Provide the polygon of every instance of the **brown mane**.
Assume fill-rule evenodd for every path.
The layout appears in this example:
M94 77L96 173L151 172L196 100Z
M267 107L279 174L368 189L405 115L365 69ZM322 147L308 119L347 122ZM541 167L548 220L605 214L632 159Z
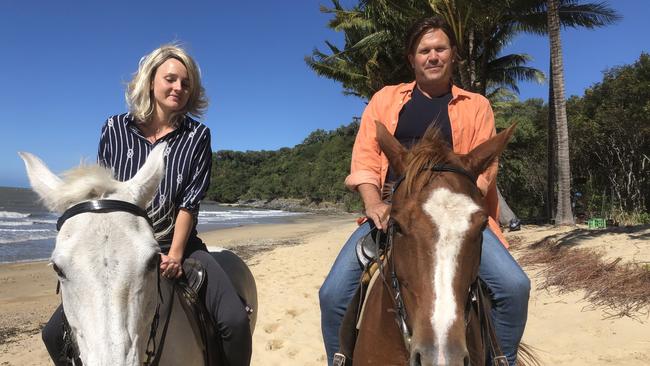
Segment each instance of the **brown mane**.
M432 176L437 173L426 168L438 164L450 162L455 156L442 137L439 129L434 127L429 127L420 141L408 151L406 158L406 167L404 184L406 187L406 194L410 195L417 187L418 189L427 182L429 182ZM423 182L416 186L416 180Z

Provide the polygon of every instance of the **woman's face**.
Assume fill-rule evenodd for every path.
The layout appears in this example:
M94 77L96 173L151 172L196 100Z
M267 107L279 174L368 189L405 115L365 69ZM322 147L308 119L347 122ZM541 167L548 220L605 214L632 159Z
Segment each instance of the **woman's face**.
M163 63L157 68L152 85L153 93L157 109L162 112L167 113L178 111L184 108L189 98L191 86L187 70L183 63L176 59L170 58Z

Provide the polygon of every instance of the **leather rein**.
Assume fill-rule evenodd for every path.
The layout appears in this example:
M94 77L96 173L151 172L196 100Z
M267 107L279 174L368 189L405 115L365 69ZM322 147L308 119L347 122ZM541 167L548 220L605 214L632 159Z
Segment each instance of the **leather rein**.
M407 318L407 312L404 303L399 280L396 273L394 259L387 255L386 263L390 266L390 282L385 278L383 261L377 257L376 260L379 266L378 270L384 286L388 292L395 308L395 315L396 321L402 335L404 343L408 353L410 353L412 336L411 332L406 322ZM475 281L471 284L465 309L465 326L467 327L469 323L469 316L472 302L479 302L479 307L484 307L484 301L478 300L482 298L481 287L478 276ZM419 171L449 172L459 174L469 180L476 189L478 189L475 176L464 169L448 164L436 164ZM493 356L497 362L505 358L500 350L493 331L484 330L482 325L482 330L485 337L489 339L492 344ZM396 223L391 219L388 224L386 238L386 250L393 250L393 240L396 229ZM404 180L406 176L401 176L392 187L391 198ZM481 325L489 321L489 312L481 320ZM378 229L375 241L378 246L379 240L380 232ZM479 250L482 250L482 245L479 245ZM479 309L479 314L480 312L485 309Z
M126 212L146 219L149 225L153 228L153 224L151 219L145 210L134 204L125 201L105 199L86 201L75 205L67 209L59 218L56 225L57 231L60 231L64 223L69 219L79 214L87 213ZM157 305L150 329L146 352L147 357L142 366L156 366L159 364L165 337L167 332L172 310L170 309L165 320L161 337L160 344L156 344L156 334L159 326L160 314L160 304L163 300L160 284L160 271L157 269L157 287L160 301ZM79 351L78 346L73 336L72 330L64 314L63 319L64 341L63 356L74 365L79 357ZM57 283L57 294L59 293L60 283ZM172 290L171 300L173 305L173 295L174 291Z

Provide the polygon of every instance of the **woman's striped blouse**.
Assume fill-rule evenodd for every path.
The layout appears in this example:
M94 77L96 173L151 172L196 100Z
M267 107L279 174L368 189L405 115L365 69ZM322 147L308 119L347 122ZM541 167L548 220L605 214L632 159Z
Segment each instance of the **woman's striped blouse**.
M196 237L196 224L200 201L204 196L209 185L212 153L210 131L206 126L186 116L177 129L152 144L144 136L129 113L108 118L102 129L98 152L98 162L112 170L115 178L120 181L130 180L144 163L151 150L158 144L164 142L168 144L165 154L165 175L154 198L147 209L154 224L154 230L157 238L161 244L170 241L173 235L174 222L180 208L191 211L195 218L189 241L193 242Z

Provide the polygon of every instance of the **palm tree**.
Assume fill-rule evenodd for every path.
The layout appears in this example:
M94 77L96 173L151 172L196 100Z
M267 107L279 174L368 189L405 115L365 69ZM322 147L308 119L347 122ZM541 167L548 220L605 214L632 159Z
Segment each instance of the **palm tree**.
M395 6L392 2L374 1L364 1L351 9L344 9L338 0L332 0L333 8L321 7L321 12L335 15L328 24L331 29L343 32L346 44L342 50L329 42L325 42L329 50L329 55L315 48L310 56L305 57L305 61L317 74L341 82L345 93L367 99L385 85L403 82L412 78L412 73L404 59L402 49L402 40L406 31L406 26L413 21L422 10L408 12Z
M569 146L568 125L566 111L566 102L564 88L564 76L563 69L562 50L560 36L560 29L558 0L548 0L548 30L550 42L552 82L552 100L548 101L554 105L552 109L555 121L555 127L557 146L557 165L558 169L557 200L557 204L555 222L556 225L573 225L574 221L572 212L570 192L571 182L569 152Z
M546 0L508 0L494 1L470 0L360 0L358 5L350 9L344 9L338 0L332 0L333 8L321 7L321 11L335 15L329 24L330 28L344 33L345 45L343 50L328 42L329 54L315 49L310 57L306 57L307 64L318 74L342 82L345 93L359 96L367 99L384 85L410 81L413 75L404 59L403 42L409 25L421 18L435 14L443 16L452 27L457 36L459 59L454 82L465 89L489 96L503 94L504 89L517 93L518 81L544 81L543 73L539 70L524 66L530 57L524 54L500 55L501 51L519 32L546 34ZM616 19L616 13L602 4L577 4L577 0L560 0L560 24L570 27L580 26L590 28L607 24Z

